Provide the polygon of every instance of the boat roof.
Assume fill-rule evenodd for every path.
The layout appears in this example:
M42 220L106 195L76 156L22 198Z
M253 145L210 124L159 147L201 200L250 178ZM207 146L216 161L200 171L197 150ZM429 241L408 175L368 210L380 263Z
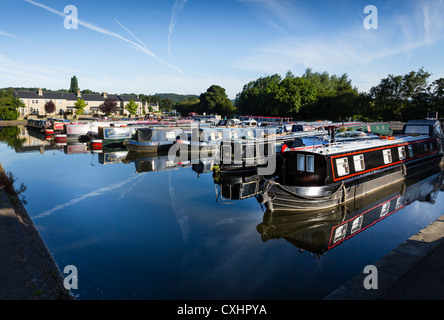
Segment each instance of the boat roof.
M431 126L429 125L439 124L439 120L433 119L422 119L420 120L411 120L406 123L406 125L425 125Z
M426 135L419 136L403 136L391 137L394 139L378 139L360 140L341 142L337 142L313 148L311 147L307 147L306 150L307 151L319 154L330 155L340 154L346 152L360 152L358 151L374 148L384 147L392 145L406 144L410 142L421 140L430 139L430 136Z

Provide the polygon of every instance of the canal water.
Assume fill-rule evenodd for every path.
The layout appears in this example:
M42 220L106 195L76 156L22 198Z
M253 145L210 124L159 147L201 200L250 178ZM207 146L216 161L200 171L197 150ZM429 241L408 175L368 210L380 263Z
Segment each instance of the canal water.
M24 194L27 210L61 270L70 265L78 269L78 289L71 292L80 300L141 299L162 300L219 299L283 300L298 299L322 299L407 239L443 214L442 172L431 173L407 184L399 184L343 208L322 213L274 215L265 212L254 196L263 181L262 177L213 175L211 161L193 165L184 163L177 165L167 156L129 156L125 150L93 153L84 145L74 144L59 147L34 134L29 135L25 128L0 128L0 161L6 171L11 171L17 179L17 184L23 183L28 188Z

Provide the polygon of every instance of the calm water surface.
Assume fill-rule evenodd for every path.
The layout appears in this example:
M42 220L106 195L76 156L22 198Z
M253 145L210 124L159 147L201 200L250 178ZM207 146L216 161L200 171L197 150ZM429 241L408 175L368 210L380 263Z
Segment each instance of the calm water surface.
M23 148L13 149L11 140L0 143L0 160L5 170L10 171L28 187L25 193L28 212L62 271L66 265L75 265L79 271L78 290L71 291L79 299L235 299L321 299L362 271L366 265L371 264L443 214L444 197L440 189L442 181L441 175L435 174L410 186L396 186L345 209L345 214L340 212L318 215L304 215L269 216L253 196L239 201L216 197L223 182L227 189L236 179L227 182L225 177L214 177L211 172L198 173L198 168L190 166L175 166L165 157L125 159L125 152L98 155L84 150L84 146L57 148L47 145L44 150L37 146L46 142L28 137L26 131L20 127ZM353 236L345 234L341 238L338 225L360 215L365 216L364 224L372 224ZM383 206L393 199L398 202L398 208ZM243 180L258 181L253 176ZM244 189L253 190L255 183ZM232 185L232 198L236 190Z

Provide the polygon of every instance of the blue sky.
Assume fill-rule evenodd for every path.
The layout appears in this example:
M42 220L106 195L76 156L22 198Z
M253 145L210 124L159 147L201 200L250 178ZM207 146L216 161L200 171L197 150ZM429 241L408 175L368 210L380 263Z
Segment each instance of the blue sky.
M353 1L332 0L314 1L282 0L131 0L124 1L45 0L0 0L0 87L42 87L50 89L68 89L72 75L78 76L80 88L109 93L137 93L150 94L161 93L200 94L213 84L223 86L231 99L241 91L245 84L260 77L277 73L283 76L289 69L296 75L302 75L306 69L340 75L347 73L352 82L360 91L365 92L389 74L402 75L422 67L432 74L431 81L444 76L444 0L415 0ZM79 28L66 30L64 8L71 4L78 9ZM364 20L369 14L363 13L366 5L374 5L378 11L378 29L364 28Z

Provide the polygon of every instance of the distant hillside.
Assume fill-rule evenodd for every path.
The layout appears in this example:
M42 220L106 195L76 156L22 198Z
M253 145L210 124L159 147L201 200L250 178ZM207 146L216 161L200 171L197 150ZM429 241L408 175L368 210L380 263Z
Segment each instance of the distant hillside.
M171 93L157 93L153 95L140 94L141 98L148 97L155 97L161 99L168 99L172 100L172 106L180 102L189 98L194 97L199 98L199 95L186 95ZM7 88L2 88L5 90L11 89L15 91L20 91L37 92L40 88L22 87L9 87ZM66 89L50 90L45 88L41 88L43 92L58 92L67 93L70 91ZM84 94L99 94L101 93L87 89L80 91ZM134 95L136 93L131 93Z
M162 99L170 99L174 102L172 103L175 104L179 102L192 97L196 97L199 98L199 96L195 95L185 95L170 93L157 93L153 95Z
M38 92L39 88L18 87L9 87L7 88L0 89L1 90L6 90L11 89L15 91ZM41 88L43 92L62 93L67 93L70 91L66 89L53 90L50 90L45 88ZM100 94L97 92L95 92L88 89L87 89L80 91L84 94L89 94L93 93Z
M22 91L35 92L39 90L39 88L35 88L19 87L7 87L0 89L1 90L7 90L11 89L15 91ZM52 91L45 89L47 88L43 88L41 89L45 92L52 92Z

